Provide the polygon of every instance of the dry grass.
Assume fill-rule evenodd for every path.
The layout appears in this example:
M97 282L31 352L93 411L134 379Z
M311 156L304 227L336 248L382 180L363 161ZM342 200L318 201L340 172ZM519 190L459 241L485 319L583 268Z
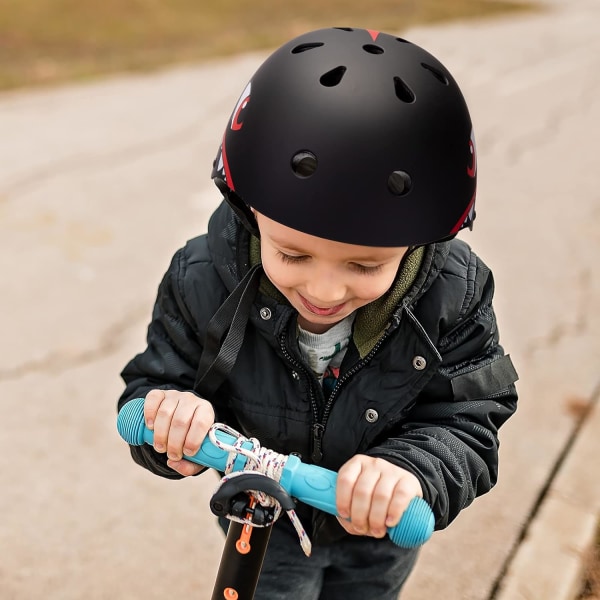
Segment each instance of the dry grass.
M386 31L399 32L411 25L454 19L490 17L510 11L523 11L532 8L522 2L507 0L357 0L305 0L301 3L278 0L0 0L0 89L5 89L86 78L115 72L147 70L175 63L198 61L208 58L275 46L304 31L325 26L358 26Z

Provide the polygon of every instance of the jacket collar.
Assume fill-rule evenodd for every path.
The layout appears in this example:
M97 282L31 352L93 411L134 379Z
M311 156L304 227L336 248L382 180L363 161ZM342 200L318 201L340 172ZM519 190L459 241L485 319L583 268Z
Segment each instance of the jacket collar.
M417 301L431 285L445 264L449 252L450 242L441 242L417 248L408 254L403 261L393 285L387 293L376 301L359 309L354 327L353 340L361 357L366 356L384 334L387 329L398 325L403 311ZM227 288L232 292L249 269L260 263L260 241L242 226L227 203L223 202L210 219L208 234L211 253L216 267ZM281 304L289 306L288 302L263 273L260 283L259 292Z

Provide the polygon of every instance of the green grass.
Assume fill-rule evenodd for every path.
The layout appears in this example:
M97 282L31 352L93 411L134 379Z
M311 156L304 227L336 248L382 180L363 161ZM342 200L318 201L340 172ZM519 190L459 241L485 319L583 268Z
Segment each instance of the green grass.
M0 0L0 89L6 89L76 80L125 71L143 71L177 63L198 61L248 51L274 47L296 35L315 28L329 26L351 26L398 32L412 25L458 19L491 17L509 12L530 10L531 6L509 0L304 0L298 3L287 0Z

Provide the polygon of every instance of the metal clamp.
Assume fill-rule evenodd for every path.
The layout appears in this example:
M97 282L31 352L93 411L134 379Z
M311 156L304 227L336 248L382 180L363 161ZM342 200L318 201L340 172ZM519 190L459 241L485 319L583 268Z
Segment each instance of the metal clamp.
M230 515L240 519L249 519L253 525L262 527L271 525L275 518L276 506L264 506L252 501L252 491L259 491L273 498L281 505L282 509L287 511L295 509L295 503L292 498L278 482L262 474L248 472L225 480L212 497L210 503L211 511L217 516L226 517Z

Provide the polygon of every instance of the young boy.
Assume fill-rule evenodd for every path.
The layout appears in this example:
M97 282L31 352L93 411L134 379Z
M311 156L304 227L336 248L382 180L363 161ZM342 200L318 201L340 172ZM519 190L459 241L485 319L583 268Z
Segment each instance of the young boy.
M148 334L148 347L126 366L122 374L127 386L119 404L145 396L145 424L154 431L154 446L130 447L134 461L157 474L172 479L198 474L202 468L190 461L215 420L225 423L268 448L339 472L336 501L340 519L300 504L297 511L312 537L314 555L305 559L288 519L276 521L255 598L342 599L395 599L415 561L417 551L399 548L386 537L386 528L397 524L412 497L421 495L433 509L437 530L446 527L475 497L489 491L497 479L498 429L516 409L515 370L501 347L492 304L493 274L464 242L453 239L460 229L473 226L477 161L470 117L459 87L445 67L425 50L392 35L357 29L329 29L308 33L287 43L264 62L245 89L228 123L211 176L226 199L211 217L207 234L192 240L176 254L160 286Z

